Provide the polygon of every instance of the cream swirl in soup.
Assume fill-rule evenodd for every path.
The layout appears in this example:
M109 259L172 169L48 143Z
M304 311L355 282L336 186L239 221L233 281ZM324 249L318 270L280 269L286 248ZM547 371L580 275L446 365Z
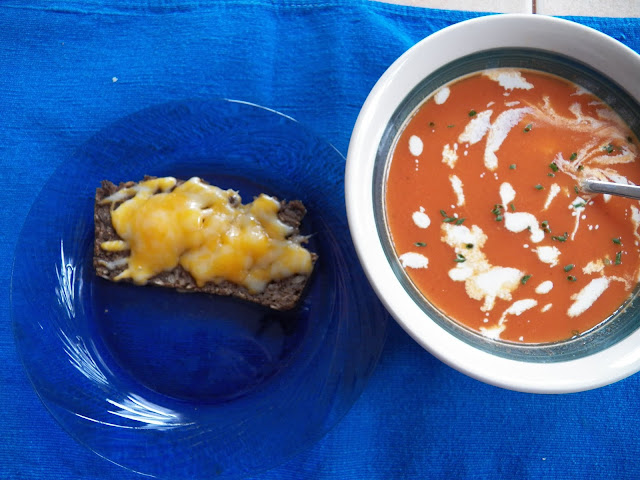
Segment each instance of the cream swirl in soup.
M582 193L578 187L583 177L629 184L640 183L637 137L619 116L599 98L567 80L534 70L494 69L464 77L441 88L425 101L399 134L387 174L385 189L386 220L396 252L409 278L432 304L456 321L489 338L526 343L554 342L580 335L606 320L628 300L640 277L640 203L634 200Z

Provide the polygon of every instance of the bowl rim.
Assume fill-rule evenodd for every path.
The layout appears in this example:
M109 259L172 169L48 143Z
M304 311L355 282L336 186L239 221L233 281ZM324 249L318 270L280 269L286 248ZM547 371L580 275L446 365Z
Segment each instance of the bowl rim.
M596 353L579 358L549 363L529 362L497 356L472 346L440 327L411 298L394 273L386 257L375 225L374 172L376 153L386 127L398 105L430 73L458 58L482 51L500 48L517 48L536 49L559 54L585 64L611 78L632 97L640 102L640 83L634 82L640 69L640 56L635 51L601 32L565 19L527 14L502 14L480 17L455 24L426 37L401 55L379 79L369 94L357 118L349 144L345 174L345 196L349 228L361 263L369 280L381 301L401 327L424 348L448 365L471 377L489 384L512 390L535 393L566 393L588 390L616 382L640 370L640 328L620 341Z

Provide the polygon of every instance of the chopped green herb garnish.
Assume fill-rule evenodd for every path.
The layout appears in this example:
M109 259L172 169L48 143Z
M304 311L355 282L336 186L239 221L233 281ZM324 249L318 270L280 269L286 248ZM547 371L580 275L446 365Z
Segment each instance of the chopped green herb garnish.
M494 207L491 212L492 213L496 216L495 220L499 222L503 220L503 216L504 206L501 204L495 204Z
M516 168L516 164L512 164L508 167L512 170L515 170Z
M614 147L610 142L609 144L602 147L602 149L606 151L606 152L610 154L611 153L614 151Z
M468 243L467 245L466 243L466 248L468 249L472 249L474 246L474 244Z
M583 165L579 165L577 168L578 171L580 171L584 170L584 166Z
M525 285L527 282L532 276L533 275L526 275L521 278L520 283L523 285Z
M546 175L550 177L555 177L555 174L550 172Z
M565 242L568 238L568 233L566 232L561 236L552 236L551 239L554 240L562 242Z
M468 115L471 117L475 116L477 113L476 111L472 109L472 110L469 111Z
M515 212L516 210L515 205L512 203L510 203L509 206L510 207L511 211Z
M583 208L587 205L586 204L585 202L578 202L580 203L572 204L573 208L577 209L579 208Z
M545 188L540 184L536 184L534 188L538 190L542 190Z
M533 125L531 124L533 123L529 123L524 129L524 133L529 133L527 132L531 131Z
M553 172L557 172L559 169L559 168L555 162L552 162L549 166Z
M609 265L611 264L611 260L609 258L605 258L604 261L605 265Z
M455 222L457 224L455 225L460 225L464 222L465 218L459 219L458 217L452 216L448 216L448 215L445 210L440 210L441 215L444 217L443 222L447 223L451 223Z
M564 267L564 271L567 272L571 271L575 266L574 264L569 264Z
M574 161L577 157L577 153L575 152L573 152L570 157L570 161Z
M466 261L466 259L464 256L464 255L458 253L456 256L457 257L453 260L457 263L462 263Z
M424 242L415 242L414 245L418 247L425 247L427 244Z
M617 237L619 238L613 238L612 241L614 244L620 245L621 243L621 238Z
M620 265L622 263L621 260L622 252L620 251L616 253L615 261L614 264L616 265Z
M456 125L452 124L450 124L446 126L448 127L446 128L452 128Z
M577 185L574 185L574 190L576 194L579 194L579 189Z
M569 281L575 282L578 279L574 276L572 275L567 276L567 278Z
M541 224L542 230L546 233L551 233L551 229L549 227L549 222L545 220L546 221L542 221Z

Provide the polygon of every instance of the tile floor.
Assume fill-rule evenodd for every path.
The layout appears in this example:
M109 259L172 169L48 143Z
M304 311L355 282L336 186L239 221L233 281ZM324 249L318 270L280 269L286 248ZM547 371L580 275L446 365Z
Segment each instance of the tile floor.
M640 0L377 0L392 3L433 8L510 13L534 13L550 15L566 15L612 17L640 17Z

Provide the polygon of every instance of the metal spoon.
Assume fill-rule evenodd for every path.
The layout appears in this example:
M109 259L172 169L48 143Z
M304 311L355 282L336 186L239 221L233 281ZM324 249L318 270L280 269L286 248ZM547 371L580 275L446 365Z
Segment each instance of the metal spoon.
M586 179L581 181L581 190L586 193L607 194L635 199L640 199L640 186L634 185L628 185L602 181Z

